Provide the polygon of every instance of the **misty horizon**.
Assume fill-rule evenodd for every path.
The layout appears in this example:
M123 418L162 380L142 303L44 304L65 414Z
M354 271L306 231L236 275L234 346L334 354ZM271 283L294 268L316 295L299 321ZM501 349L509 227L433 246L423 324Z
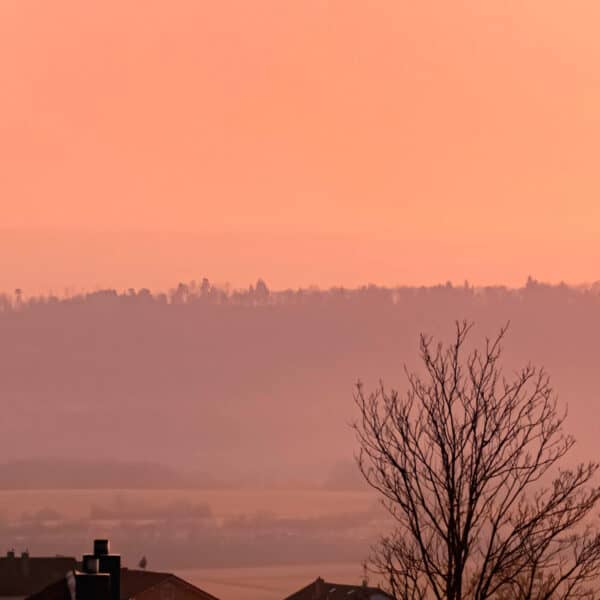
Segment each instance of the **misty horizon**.
M259 277L245 285L234 286L229 282L217 278L216 282L206 277L198 279L180 280L176 285L163 288L153 288L149 286L96 286L89 289L83 288L76 289L66 286L61 293L52 292L52 285L48 290L37 293L27 293L26 289L18 285L12 288L0 289L1 306L0 310L8 310L40 303L51 303L59 301L83 301L102 296L112 296L116 297L133 296L147 297L161 303L183 303L206 299L212 303L236 302L246 298L261 301L260 296L256 296L256 285L267 293L269 303L289 300L292 294L317 294L354 293L367 290L380 290L392 293L413 290L448 288L461 288L481 293L492 290L507 292L521 292L530 286L541 286L547 288L565 288L577 292L600 293L600 279L571 282L565 280L551 281L539 279L529 273L520 284L494 283L473 283L467 278L455 280L443 279L434 283L413 284L409 283L399 283L392 285L367 281L357 285L319 285L315 283L305 286L284 286L272 289L266 278ZM203 296L202 285L208 286Z
M446 340L457 317L474 321L474 341L493 334L510 321L504 352L507 372L530 361L547 369L558 394L570 411L566 426L578 439L573 458L584 458L594 453L599 425L589 414L597 399L596 345L600 335L600 286L545 285L531 278L522 287L424 286L343 288L272 291L262 279L245 290L223 289L205 280L174 286L169 292L153 294L148 290L106 290L60 298L31 298L0 294L0 379L11 419L0 421L0 535L19 541L38 553L83 551L90 538L102 534L114 539L131 565L143 553L165 568L201 570L218 579L211 569L244 569L313 564L316 559L335 568L360 562L387 522L355 464L353 385L360 379L369 391L382 379L387 387L404 390L403 364L413 369L421 331ZM219 545L219 554L206 549Z
M544 370L576 444L560 465L563 479L571 466L599 455L600 185L597 160L600 135L600 3L441 1L397 2L270 0L99 2L10 0L0 3L0 132L0 537L5 545L36 555L83 554L94 538L109 537L130 567L147 557L150 570L169 569L223 600L281 600L316 578L360 585L372 546L394 530L368 475L357 466L361 388L373 403L388 389L395 400L412 396L410 373L428 373L420 352L421 335L446 345L455 338L457 322L473 324L465 350L483 347L506 326L498 384L528 364ZM506 448L505 439L490 447L478 425L481 384L477 388L473 423L462 430L483 437L474 449ZM471 576L476 553L462 544L447 561ZM446 507L459 517L431 519L433 536L441 523L462 524L461 505L453 487ZM392 552L409 552L399 564L414 568L413 527ZM492 389L487 406L499 432L512 411L496 407ZM479 539L477 531L447 532L445 541ZM433 423L452 424L453 410L443 408ZM464 458L465 445L439 455ZM460 573L445 580L465 592ZM461 380L455 369L451 399ZM600 576L600 535L595 548ZM436 468L426 459L424 473Z
M206 273L215 284L241 290L261 277L275 290L317 287L324 289L335 287L357 288L370 283L383 287L435 285L449 281L459 286L466 280L476 287L501 285L517 289L525 284L528 276L556 285L563 281L570 285L590 284L597 280L596 265L600 263L600 250L594 235L556 236L551 240L538 237L533 229L528 236L479 234L469 238L457 231L452 239L439 239L431 232L398 233L393 231L287 232L236 231L207 233L127 230L64 229L57 228L21 229L0 227L0 253L3 257L0 273L0 290L8 294L20 287L28 296L73 294L108 289L148 288L156 292L167 292L175 283L195 280ZM412 260L416 251L419 261Z
M204 472L209 480L225 482L255 477L270 481L297 481L309 486L322 484L336 465L352 459L352 386L359 378L372 385L381 379L402 389L401 363L411 364L420 332L443 336L457 317L473 319L481 335L491 335L508 321L512 323L507 341L509 364L529 360L546 366L575 413L584 408L578 392L589 398L594 389L585 369L594 355L583 350L594 346L593 329L599 326L600 286L578 287L545 285L530 278L522 288L457 286L344 288L271 291L262 279L245 290L230 290L212 285L207 279L175 287L167 293L152 294L149 290L106 290L67 297L29 298L14 294L0 294L0 366L5 396L13 405L11 422L0 425L4 429L0 447L6 460L48 457L110 459L154 463ZM252 450L240 464L229 444L235 440ZM42 451L30 437L34 424L49 438ZM302 450L302 430L309 428L314 439L310 451ZM578 355L579 378L560 360ZM158 434L164 440L159 453L150 440ZM134 446L127 441L130 428L137 429ZM583 439L585 446L594 438L589 428ZM33 380L22 375L33 368L38 376ZM72 425L56 437L61 422ZM322 414L323 402L334 410ZM97 432L82 433L92 425Z

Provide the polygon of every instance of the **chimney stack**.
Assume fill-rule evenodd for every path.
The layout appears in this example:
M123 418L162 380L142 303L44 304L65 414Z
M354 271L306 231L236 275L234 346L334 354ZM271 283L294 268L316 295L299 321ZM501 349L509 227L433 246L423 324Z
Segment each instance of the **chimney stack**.
M110 554L110 549L109 540L105 539L96 539L94 542L94 554L84 555L83 560L84 567L88 563L91 565L97 563L98 574L108 574L110 583L110 596L110 600L120 600L121 557L117 554Z
M24 576L29 577L30 575L30 569L29 552L30 551L26 550L21 552L21 561L20 559L21 566L21 570Z
M75 600L110 600L111 596L111 578L109 574L105 573L89 573L84 572L75 574Z
M82 562L82 571L75 573L75 600L112 600L111 592L112 588L111 576L107 573L101 573L100 570L99 558L93 555L84 555Z
M95 539L94 542L94 556L106 555L110 554L110 544L108 539Z
M99 564L99 560L97 557L89 555L84 555L82 563L82 571L87 574L96 574L100 572Z
M313 595L313 600L318 600L324 593L324 580L319 576L316 580L314 584Z

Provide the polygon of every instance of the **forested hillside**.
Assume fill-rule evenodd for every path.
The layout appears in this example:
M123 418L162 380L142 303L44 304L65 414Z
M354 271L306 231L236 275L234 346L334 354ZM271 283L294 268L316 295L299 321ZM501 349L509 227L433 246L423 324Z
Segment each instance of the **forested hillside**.
M0 392L4 409L0 425L0 446L4 460L46 457L109 460L147 461L202 473L215 480L248 484L320 483L343 486L344 465L353 459L354 439L349 425L354 417L353 384L360 378L369 388L382 379L386 384L403 389L403 363L417 367L418 332L447 336L457 318L476 322L473 339L494 335L502 324L511 323L504 350L507 363L516 366L529 360L547 368L561 397L569 403L570 423L579 441L576 452L586 457L596 452L600 326L600 289L544 285L530 279L522 289L474 288L468 285L386 289L373 286L356 289L270 291L262 281L242 292L216 288L206 280L196 284L182 284L168 294L153 294L147 290L103 291L65 298L29 298L19 290L0 299Z

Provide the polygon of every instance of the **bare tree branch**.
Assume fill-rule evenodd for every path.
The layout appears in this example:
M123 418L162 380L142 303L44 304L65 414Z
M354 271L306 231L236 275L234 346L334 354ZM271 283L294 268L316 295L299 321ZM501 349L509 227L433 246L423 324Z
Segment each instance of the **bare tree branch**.
M575 441L562 430L567 413L561 411L545 370L526 365L509 380L503 374L500 361L507 326L492 340L487 340L483 349L467 353L463 347L473 325L466 322L456 324L455 341L447 348L422 334L419 351L425 370L424 377L407 371L408 389L404 397L381 386L368 395L359 382L354 398L361 416L354 426L360 449L358 464L367 482L382 495L382 501L397 525L374 549L370 567L386 580L391 593L404 600L486 598L547 599L596 598L600 571L600 535L590 528L590 514L600 498L600 488L591 484L599 465L593 461L570 470L558 468Z

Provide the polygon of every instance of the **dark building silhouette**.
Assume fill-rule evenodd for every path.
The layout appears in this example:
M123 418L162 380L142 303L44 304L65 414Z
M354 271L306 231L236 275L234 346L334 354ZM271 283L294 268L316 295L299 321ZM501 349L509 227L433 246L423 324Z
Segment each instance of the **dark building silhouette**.
M393 600L391 596L379 588L370 587L365 584L361 585L352 585L332 583L324 581L320 576L317 579L305 587L294 593L288 596L285 600Z
M171 573L140 570L133 570L122 567L120 578L120 588L121 600L130 600L134 598L138 600L217 600L217 598ZM72 574L47 587L35 594L30 595L26 600L72 600L71 589ZM104 583L100 582L101 591L104 591ZM98 598L98 594L94 594L94 598ZM76 595L78 600L81 596Z
M74 557L64 557L60 556L50 557L31 557L26 550L18 556L13 549L4 556L0 557L0 597L25 597L65 577L66 573L76 568L76 561Z
M110 554L108 540L95 540L94 545L94 554L84 555L81 565L81 570L73 569L60 579L37 592L28 596L27 600L134 600L196 600L218 600L217 598L171 573L155 572L143 570L132 570L120 567L120 555Z
M109 541L105 539L98 539L94 541L94 553L84 555L82 563L84 567L84 575L80 575L80 579L86 580L86 574L94 575L97 574L109 574L110 600L120 600L120 583L121 561L120 555L110 553L110 548ZM89 577L90 581L94 582L94 577ZM77 584L77 576L76 577L76 586Z

